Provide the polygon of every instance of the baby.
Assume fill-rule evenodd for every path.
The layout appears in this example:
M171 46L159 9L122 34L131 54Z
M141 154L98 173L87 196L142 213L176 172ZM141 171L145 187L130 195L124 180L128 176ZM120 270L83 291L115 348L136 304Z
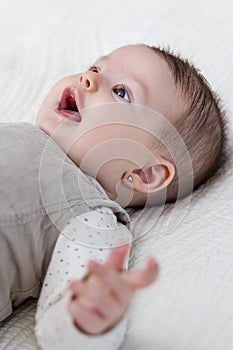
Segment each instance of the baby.
M220 167L224 140L224 118L219 106L219 102L203 77L190 63L162 49L141 45L132 45L123 47L100 59L84 73L63 78L51 90L42 105L36 119L36 127L31 125L19 125L22 134L30 136L24 139L25 148L37 149L34 154L40 149L37 165L39 172L39 189L46 214L37 229L44 232L32 245L43 258L36 270L40 280L44 280L36 315L36 336L42 349L118 349L123 339L126 327L126 311L135 290L151 284L157 276L158 267L152 256L141 271L126 271L132 238L128 229L129 217L123 208L130 206L156 205L176 200L188 194L211 176ZM24 292L24 297L36 296L40 288L36 283L36 289L31 288L29 293ZM5 131L7 141L11 135L9 126Z
M194 189L206 180L219 166L223 141L224 123L218 99L211 90L203 76L189 63L171 54L167 51L142 45L135 46L131 45L117 50L108 56L104 56L99 60L83 74L70 76L60 80L50 92L42 105L36 120L36 124L56 141L67 153L74 163L95 177L101 183L111 199L116 200L116 184L121 182L125 191L129 188L134 190L134 198L128 205L144 205L148 198L148 194L153 197L151 201L153 205L159 202L159 194L162 188L166 188L166 201L173 201L177 199L178 185L178 168L184 160L184 152L188 151L192 162L193 180ZM118 138L138 142L153 152L146 162L143 154L142 167L138 169L139 160L136 156L137 164L120 159L105 165L98 175L92 163L91 167L85 164L90 160L84 161L85 157L91 157L90 150L95 153L91 162L96 158L96 152L100 152L97 146L107 141ZM165 129L166 133L161 134L156 124L161 124L166 121L170 122L176 129L184 142L186 147L179 151L179 163L175 165L170 154L174 145L174 140L170 141L171 136L176 137L173 130ZM111 106L115 102L144 106L158 113L164 117L164 121L158 120L158 116L147 111L134 111L130 117L129 106L119 106L115 113L116 105ZM63 122L65 117L75 122L69 124L60 131L54 134L55 129ZM119 143L126 153L129 145ZM189 189L183 188L182 195L187 194ZM97 106L102 106L102 108L92 110ZM123 121L129 124L122 127ZM160 137L162 142L154 141ZM139 120L135 120L137 114L139 114ZM133 181L120 181L128 179ZM114 127L109 126L114 122ZM82 114L86 112L85 118ZM169 150L169 141L171 145Z

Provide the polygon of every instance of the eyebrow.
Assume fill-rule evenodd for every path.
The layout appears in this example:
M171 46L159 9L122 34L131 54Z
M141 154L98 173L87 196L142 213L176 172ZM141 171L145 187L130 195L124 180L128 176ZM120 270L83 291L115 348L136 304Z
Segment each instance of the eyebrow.
M142 92L142 97L145 103L147 101L146 96L148 96L148 88L133 74L129 74L129 76L136 84L139 91ZM103 55L99 57L97 61L110 59L108 55Z
M144 101L142 102L146 102L147 98L145 97L148 96L148 88L143 84L141 80L138 79L135 75L131 74L128 76L133 79L138 88L139 91L142 95L142 97Z

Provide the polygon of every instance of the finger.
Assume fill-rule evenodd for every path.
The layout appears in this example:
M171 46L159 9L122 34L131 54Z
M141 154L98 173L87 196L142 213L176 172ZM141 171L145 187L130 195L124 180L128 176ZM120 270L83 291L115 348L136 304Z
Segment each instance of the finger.
M119 317L119 314L122 314L125 309L125 305L122 305L107 289L103 289L101 285L96 284L91 286L85 286L82 291L78 295L78 299L81 304L89 308L93 308L105 317L110 322L115 319Z
M90 273L86 273L80 280L74 280L69 283L68 288L72 291L76 293L79 293L77 292L81 289L79 289L83 284L83 282L87 282L91 277Z
M105 265L110 267L118 271L123 271L124 261L126 257L129 252L130 248L130 244L125 244L114 248L110 253L106 262ZM72 287L76 285L82 281L87 281L90 277L90 271L81 279L83 280L76 280L71 282L69 286L69 287L72 291Z
M102 265L94 261L89 261L88 266L90 272L92 276L92 278L96 277L98 281L98 282L102 284L102 288L104 288L110 292L118 301L122 303L125 301L123 300L128 300L132 294L133 291L130 285L126 281L121 278L121 274L113 270L107 266L106 265Z
M104 317L99 313L95 310L87 308L79 302L77 300L74 302L71 301L68 305L68 310L77 328L78 328L82 331L88 334L96 334L101 333L106 326L106 321Z
M119 271L122 271L124 264L124 262L126 258L129 253L130 249L130 244L125 244L114 248L110 253L106 262L106 265Z
M68 286L69 290L75 294L77 295L81 293L82 292L84 287L84 283L82 281L78 280L73 280L75 281L70 282Z
M89 305L90 308L95 308L102 315L103 315L108 322L111 323L111 321L119 317L119 312L122 308L118 301L111 295L110 294L97 289L95 291L94 288L88 290L87 294L81 296L80 298L80 302L84 305Z
M146 268L141 270L133 271L126 271L122 276L123 279L128 282L132 289L134 290L145 287L149 285L154 282L158 274L159 270L158 264L157 264L155 260L152 257L148 259Z

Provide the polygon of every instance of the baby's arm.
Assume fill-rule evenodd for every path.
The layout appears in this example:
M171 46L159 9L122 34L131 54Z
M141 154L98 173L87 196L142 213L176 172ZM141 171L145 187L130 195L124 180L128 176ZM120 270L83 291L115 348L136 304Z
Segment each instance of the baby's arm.
M115 326L124 315L132 298L134 291L139 288L147 286L153 282L157 274L158 270L157 265L153 259L148 260L148 266L144 270L127 272L123 270L124 260L129 248L126 244L113 249L104 265L90 261L88 265L89 271L88 275L84 279L72 282L70 286L73 295L69 303L69 310L77 327L86 333L94 335L103 333Z
M125 226L116 222L116 218L110 209L98 210L83 214L71 220L57 240L53 255L46 275L38 305L36 316L36 336L41 347L46 350L73 349L75 348L88 350L91 349L112 350L118 348L123 340L126 328L126 320L123 316L118 323L102 334L88 335L87 333L94 333L93 329L85 328L79 319L80 311L74 312L74 306L77 301L72 295L77 296L80 292L76 291L77 284L74 282L70 285L71 281L81 280L88 271L87 266L89 260L95 260L101 263L106 262L113 247L126 243L130 244L132 239L131 234ZM93 280L94 270L90 268L92 277L84 283L90 285ZM124 266L126 269L128 263L127 258Z

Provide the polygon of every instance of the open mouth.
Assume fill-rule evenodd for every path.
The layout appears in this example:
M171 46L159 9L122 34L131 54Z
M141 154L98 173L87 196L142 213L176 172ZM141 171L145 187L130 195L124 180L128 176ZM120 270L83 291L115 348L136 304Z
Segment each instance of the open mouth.
M72 119L72 120L80 122L81 120L81 116L78 109L75 97L73 88L71 88L69 87L64 90L62 94L61 100L56 110L55 109L56 113L57 113L63 116L63 117Z

